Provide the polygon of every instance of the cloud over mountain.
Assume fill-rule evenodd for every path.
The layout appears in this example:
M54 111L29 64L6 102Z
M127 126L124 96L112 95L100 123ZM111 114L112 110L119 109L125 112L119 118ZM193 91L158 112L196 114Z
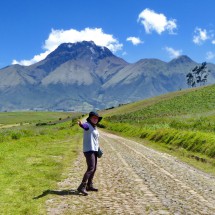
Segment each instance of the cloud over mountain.
M165 50L168 52L171 59L174 58L176 58L180 56L181 54L182 56L182 50L176 50L170 47L165 47Z
M65 43L72 43L84 41L94 41L95 44L100 46L104 46L108 48L114 53L121 49L123 45L115 38L114 39L113 35L104 33L102 29L100 28L86 28L80 31L73 29L66 30L52 29L42 48L43 48L44 52L36 55L31 59L29 60L20 60L22 61L13 60L12 64L18 64L28 66L32 64L36 63L46 58L48 54L55 50L60 44Z

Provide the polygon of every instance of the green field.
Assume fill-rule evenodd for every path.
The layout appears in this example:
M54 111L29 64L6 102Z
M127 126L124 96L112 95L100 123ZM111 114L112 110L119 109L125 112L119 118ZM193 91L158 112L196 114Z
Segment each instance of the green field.
M133 137L143 139L149 141L148 143L158 148L162 148L187 158L195 158L195 159L206 163L203 168L205 170L205 165L209 165L209 172L215 173L215 102L215 85L204 87L196 88L172 93L145 100L129 104L116 108L101 112L106 117L101 126L112 131L117 132L129 137Z
M49 195L36 199L35 198L47 190L52 190L57 189L57 183L64 178L71 164L81 149L82 130L76 124L77 118L82 117L81 113L35 112L14 112L12 113L0 113L0 147L0 157L1 171L0 178L1 182L0 187L1 191L0 200L1 205L0 210L0 214L46 214L45 201L50 197ZM100 112L104 117L100 126L129 138L133 138L141 143L162 151L172 154L204 171L209 172L215 175L215 89L215 85L205 87L192 89L168 94L145 100L136 102ZM50 125L36 126L36 124L43 124L49 122L56 122L56 125ZM9 124L8 128L2 127ZM12 127L15 124L19 126Z
M41 121L44 122L55 121L61 119L59 118L63 119L80 115L80 113L62 112L0 112L0 126L1 124L3 125L21 123L37 123Z
M0 186L1 193L0 198L1 207L0 208L0 214L33 214L46 214L45 201L51 196L47 196L37 199L33 199L44 191L57 189L57 183L62 180L64 175L68 172L68 169L73 161L81 150L81 145L82 134L81 130L76 124L76 118L67 122L60 123L55 125L43 126L35 126L35 124L22 125L17 127L0 129L0 163L1 167L0 180L1 181ZM9 124L24 122L37 122L58 119L62 117L67 117L67 114L61 113L35 113L28 113L27 115L23 113L2 113L1 116L4 116L4 120L1 121L5 123L9 121Z

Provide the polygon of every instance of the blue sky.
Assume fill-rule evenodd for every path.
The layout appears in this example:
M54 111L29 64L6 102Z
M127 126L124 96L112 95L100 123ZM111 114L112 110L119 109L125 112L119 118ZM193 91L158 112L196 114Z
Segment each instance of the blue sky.
M23 65L30 65L43 59L60 44L64 42L77 42L83 40L93 40L97 45L106 46L116 55L124 59L130 63L146 58L157 58L167 62L180 55L187 55L196 62L200 63L204 61L215 63L215 0L109 0L5 0L1 0L0 5L1 10L0 17L0 68L16 63Z

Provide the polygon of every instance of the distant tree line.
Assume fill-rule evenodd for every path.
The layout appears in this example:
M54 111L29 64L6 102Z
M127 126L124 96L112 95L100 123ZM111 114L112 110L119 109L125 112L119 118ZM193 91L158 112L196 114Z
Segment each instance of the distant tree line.
M208 70L207 68L207 64L208 63L204 62L199 66L195 66L186 76L187 80L187 85L190 87L202 86L206 84L208 76L210 72L209 68Z

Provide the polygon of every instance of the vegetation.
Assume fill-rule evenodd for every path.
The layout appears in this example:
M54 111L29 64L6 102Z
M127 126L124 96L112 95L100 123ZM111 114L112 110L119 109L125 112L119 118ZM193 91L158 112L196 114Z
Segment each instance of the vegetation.
M210 162L211 164L215 166L215 111L215 85L205 87L197 88L193 90L184 91L165 95L131 104L108 111L102 126L110 130L118 132L129 137L135 137L147 139L174 151L184 152L188 156L196 158L203 158L201 160ZM191 152L188 155L187 152Z
M207 63L205 62L203 62L201 66L197 66L192 69L191 72L190 72L186 75L187 81L188 86L191 87L195 87L199 85L199 86L206 85L204 84L208 81L207 80L210 70L206 70L207 66L206 67Z
M81 131L76 125L76 119L71 120L68 116L68 113L28 112L21 113L0 113L1 124L7 124L22 123L17 127L0 129L0 157L1 171L0 178L1 182L0 187L1 191L0 200L1 203L0 214L45 214L45 202L48 196L42 198L34 199L46 190L52 190L57 188L57 182L62 180L71 163L76 157L81 145ZM215 95L215 85L193 89L181 91L129 104L123 105L117 108L112 108L101 113L104 117L101 126L112 131L120 133L128 137L137 138L140 142L144 139L144 144L174 153L180 156L184 159L193 159L193 164L198 161L198 166L207 171L215 174ZM61 122L53 125L47 125L48 121L57 122ZM32 123L46 123L42 126L36 126ZM64 119L70 119L66 122Z
M66 173L72 161L76 157L81 145L81 131L76 125L75 127L76 121L75 119L71 122L64 122L60 124L49 126L42 126L26 125L4 129L0 129L0 159L1 169L0 182L1 180L0 188L1 192L0 199L1 205L0 210L0 214L46 214L45 209L45 202L49 196L37 199L33 199L48 189L57 189L57 182L63 179L62 173ZM33 116L32 117L31 121L48 119L47 113L38 113L43 117ZM19 122L15 119L10 121L10 123ZM58 118L63 115L52 114ZM15 117L20 114L16 113Z
M21 124L28 123L33 123L46 122L59 120L60 118L62 119L70 117L75 117L81 114L79 113L60 112L0 112L0 127L2 123L4 125L8 124L12 124L21 123Z

